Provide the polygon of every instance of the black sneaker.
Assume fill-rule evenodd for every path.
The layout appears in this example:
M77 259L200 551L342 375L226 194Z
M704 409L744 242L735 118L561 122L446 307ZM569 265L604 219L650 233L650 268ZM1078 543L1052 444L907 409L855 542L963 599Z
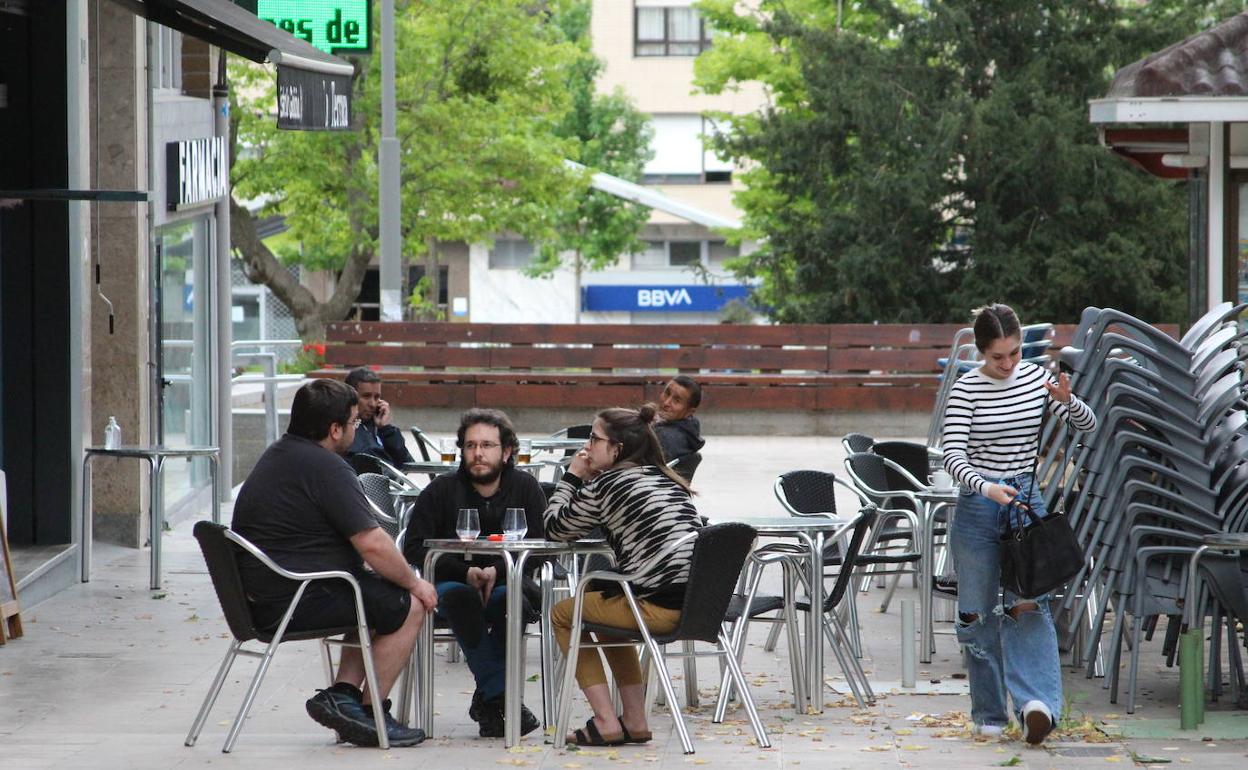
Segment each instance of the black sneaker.
M383 704L383 717L386 727L388 740L391 747L408 747L417 745L425 740L426 734L422 729L409 727L399 722L391 714L391 702L388 698ZM373 716L371 705L362 706L371 723Z
M352 684L345 682L338 682L329 688L318 690L316 695L307 701L305 705L308 714L317 722L332 729L336 729L329 723L341 717L344 704L354 704L358 706L362 701L362 692ZM338 737L339 742L346 740L340 733Z
M333 703L336 708L329 708L329 697L322 697L329 691L322 691L307 702L308 713L315 721L337 732L340 739L358 746L375 747L379 742L371 706L366 706L356 701L344 698ZM384 703L385 710L384 717L389 742L392 747L404 747L417 745L426 738L424 731L417 728L409 728L397 722L389 713L390 700Z
M504 736L505 725L504 712L504 697L500 695L495 698L482 702L479 709L479 736L495 738ZM539 727L540 724L535 715L522 702L520 710L520 735L526 735Z

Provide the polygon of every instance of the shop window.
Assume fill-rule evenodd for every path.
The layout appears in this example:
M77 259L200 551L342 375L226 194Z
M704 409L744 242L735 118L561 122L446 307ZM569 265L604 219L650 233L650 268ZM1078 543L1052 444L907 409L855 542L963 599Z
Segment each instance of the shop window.
M688 6L646 6L635 7L635 34L634 45L635 55L639 57L670 56L695 56L712 46L711 31L696 9Z

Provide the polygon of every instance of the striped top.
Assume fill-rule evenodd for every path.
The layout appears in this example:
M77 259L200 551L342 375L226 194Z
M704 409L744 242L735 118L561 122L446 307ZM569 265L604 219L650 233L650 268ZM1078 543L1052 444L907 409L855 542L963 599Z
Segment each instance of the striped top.
M640 573L641 577L630 584L637 596L671 608L680 608L689 574L694 543L691 539L670 555L663 555L670 543L702 526L702 520L692 502L689 493L654 466L630 466L607 470L587 483L572 474L565 474L552 494L544 515L546 537L561 541L573 540L600 526L616 557L616 571L623 573Z
M1046 381L1056 384L1056 380L1044 369L1031 362L1020 362L1007 379L1000 380L985 376L978 367L962 375L953 386L945 413L942 440L945 468L959 483L977 493L983 494L986 483L1031 471L1036 458L1038 439L1047 392L1042 383ZM1076 429L1085 432L1095 429L1096 417L1088 406L1072 394L1069 406L1049 398L1049 411Z

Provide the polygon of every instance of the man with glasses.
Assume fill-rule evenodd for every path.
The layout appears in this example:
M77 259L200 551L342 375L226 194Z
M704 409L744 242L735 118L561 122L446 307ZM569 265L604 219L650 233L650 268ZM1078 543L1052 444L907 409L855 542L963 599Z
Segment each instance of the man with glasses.
M422 491L412 511L405 538L404 554L412 565L423 565L426 553L425 539L455 538L458 512L463 509L477 509L481 535L502 534L504 514L508 508L523 508L527 522L527 538L543 538L542 515L546 506L545 496L536 478L514 467L519 443L511 421L501 410L471 409L462 415L456 438L462 457L458 470L437 477ZM468 715L479 724L480 737L503 737L504 731L505 644L507 573L501 557L475 555L469 560L445 557L438 561L432 579L439 597L437 613L446 620L460 645L476 683ZM525 603L526 621L536 609L540 594L536 585L526 578ZM539 726L537 718L522 703L520 733L525 735ZM529 566L537 570L541 562L535 559Z
M404 463L413 462L413 458L406 446L402 431L392 424L392 414L389 403L381 398L381 381L377 373L365 367L360 367L349 372L345 379L347 385L355 389L358 395L359 418L361 423L347 452L348 456L358 454L367 454L375 456L400 469Z
M380 693L362 692L365 673L359 648L344 647L335 684L306 701L309 716L355 745L378 745L373 708L383 703L390 746L413 746L424 739L424 731L399 724L390 714L389 691L408 660L425 617L438 603L433 585L417 577L386 532L379 527L356 476L342 457L351 445L358 424L356 391L341 382L321 378L303 385L294 396L287 433L264 452L240 490L233 512L232 528L260 548L279 565L294 572L342 570L353 574L360 586L367 623L374 632L371 644ZM309 584L287 628L288 632L356 625L355 592L347 581L325 580ZM297 584L279 576L253 559L242 559L238 565L258 627L274 632L291 601Z

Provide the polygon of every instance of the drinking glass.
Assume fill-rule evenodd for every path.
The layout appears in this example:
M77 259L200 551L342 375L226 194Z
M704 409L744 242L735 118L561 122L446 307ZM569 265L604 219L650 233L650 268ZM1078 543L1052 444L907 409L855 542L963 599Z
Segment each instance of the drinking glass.
M442 438L440 441L440 458L443 463L451 463L455 461L457 453L456 438Z
M528 439L521 439L519 442L519 446L517 462L521 464L527 464L531 462L532 446L532 442Z
M503 531L504 539L509 541L522 539L527 533L527 520L525 508L512 507L506 509L503 521Z
M474 508L463 508L458 510L456 529L457 534L460 540L465 541L472 541L476 539L480 533L480 524L478 510Z

